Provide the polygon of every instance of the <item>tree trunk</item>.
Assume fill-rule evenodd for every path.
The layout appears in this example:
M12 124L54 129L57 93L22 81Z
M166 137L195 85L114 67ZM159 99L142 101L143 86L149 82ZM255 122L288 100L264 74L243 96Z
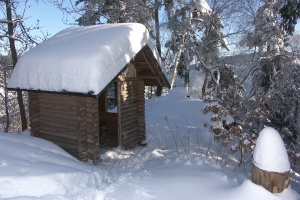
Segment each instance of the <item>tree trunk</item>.
M5 68L4 73L4 85L5 93L4 100L5 106L6 122L6 126L4 131L7 132L8 132L10 123L10 121L8 109L9 109L8 106L8 97L7 82L7 68Z
M171 84L171 90L174 87L178 71L178 67L180 59L181 59L182 53L183 50L185 46L185 42L186 32L185 32L182 37L181 45L176 59L175 64L174 72Z
M156 35L156 47L159 54L160 57L161 55L161 49L160 36L160 32L159 15L159 1L157 0L155 0L155 19ZM161 86L157 86L156 95L157 96L161 96L162 92L162 88Z
M208 81L210 73L206 68L205 71L205 77L202 88L202 97L203 99L206 94L206 90L208 83Z
M6 23L8 24L8 29L9 41L11 53L11 55L13 63L13 66L14 68L16 64L18 59L15 44L15 40L13 39L14 33L14 25L12 21L12 9L11 4L13 3L9 0L7 0L5 1L6 5L6 9L7 19L10 23ZM23 102L22 91L17 91L17 98L19 106L20 113L21 119L22 131L26 130L27 128L27 122L26 117L24 104Z

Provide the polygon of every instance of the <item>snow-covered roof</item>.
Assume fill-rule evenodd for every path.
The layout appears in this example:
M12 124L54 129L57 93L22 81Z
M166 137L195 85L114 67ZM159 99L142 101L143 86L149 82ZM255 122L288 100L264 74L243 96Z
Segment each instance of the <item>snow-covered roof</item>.
M62 31L32 49L23 55L19 60L8 83L8 88L14 89L31 90L51 91L58 92L64 91L78 93L86 93L99 94L124 68L135 55L144 47L148 45L161 68L163 68L158 54L151 40L149 33L144 25L136 23L126 23L122 24L110 24L70 28Z

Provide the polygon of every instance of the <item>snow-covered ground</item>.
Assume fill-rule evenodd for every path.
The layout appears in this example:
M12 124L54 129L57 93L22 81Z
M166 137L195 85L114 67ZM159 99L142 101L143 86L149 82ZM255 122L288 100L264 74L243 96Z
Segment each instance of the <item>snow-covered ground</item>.
M28 131L19 135L0 133L0 199L22 200L33 199L51 200L56 199L61 200L70 199L91 200L95 199L116 200L146 200L150 199L167 200L197 199L212 200L226 199L235 200L245 199L282 200L296 200L300 197L291 187L278 194L271 194L260 186L253 184L247 177L219 165L217 161L209 158L207 147L211 138L208 131L203 125L211 118L202 114L203 102L195 99L186 98L184 88L174 88L166 96L146 100L147 142L146 147L139 147L125 152L119 148L107 150L101 154L102 162L96 166L78 161L50 142L29 136Z

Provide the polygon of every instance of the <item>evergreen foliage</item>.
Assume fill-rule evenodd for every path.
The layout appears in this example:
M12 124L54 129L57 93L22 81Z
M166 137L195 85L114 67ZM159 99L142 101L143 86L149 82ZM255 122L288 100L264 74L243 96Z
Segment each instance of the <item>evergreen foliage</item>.
M296 0L284 0L282 7L279 10L279 12L282 18L282 24L281 24L288 34L293 34L293 33L295 30L295 26L297 23L297 21L300 16L300 1Z

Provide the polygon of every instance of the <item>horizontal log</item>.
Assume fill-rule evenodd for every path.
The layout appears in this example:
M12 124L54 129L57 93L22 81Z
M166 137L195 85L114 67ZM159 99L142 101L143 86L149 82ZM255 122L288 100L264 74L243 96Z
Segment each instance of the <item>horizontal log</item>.
M64 113L63 111L60 113L46 112L43 110L41 110L39 114L39 116L46 116L50 118L65 119L76 121L80 121L81 117L80 117L75 114Z
M70 134L58 132L46 130L41 129L40 132L43 135L44 134L53 136L58 137L62 139L67 138L65 139L69 139L79 142L77 141L81 141L82 138L79 137L78 134Z
M137 110L128 110L128 112L125 111L125 113L123 110L121 120L129 118L137 118L138 116Z
M124 88L128 88L133 87L138 85L139 84L135 81L125 81L121 83L121 87Z
M87 113L96 113L98 110L98 108L92 107L86 107L85 110Z
M91 104L98 103L98 99L94 97L85 97L84 99L87 104Z
M30 126L31 130L39 130L40 128L40 124L38 123L30 123Z
M63 108L65 107L52 107L48 105L45 107L41 106L39 109L39 111L49 112L54 113L62 113L72 115L77 115L77 108L73 107Z
M85 107L86 110L88 111L92 110L90 111L98 111L99 109L98 105L94 104L86 104Z
M83 120L78 121L78 127L82 127L82 128L86 127L87 121L85 119L81 119Z
M135 97L139 94L138 91L139 90L134 90L130 89L132 90L126 89L125 91L125 89L120 92L121 97L126 98L131 97Z
M40 134L39 133L40 128L38 127L36 127L32 128L31 126L31 131L32 135L36 136Z
M123 117L117 122L123 126L127 124L129 124L133 123L137 125L138 122L136 117L126 118L128 117Z
M98 123L94 122L88 122L87 120L86 125L86 127L89 128L93 128L98 129L99 127L99 123L97 122Z
M40 118L38 117L31 117L30 119L31 123L39 123Z
M63 106L61 105L70 106L74 106L81 105L77 103L75 99L71 99L71 98L67 100L57 99L43 99L39 98L39 104L49 104L58 105Z
M138 102L139 103L137 98L123 98L125 99L121 99L121 107L120 105L121 108L125 106L129 106L135 104L134 106L138 106Z
M72 105L59 104L51 103L39 102L39 109L42 108L50 108L56 110L62 110L73 111L77 111L79 107L80 107L82 106Z
M137 103L139 102L133 102L135 103L125 104L127 103L122 103L120 107L120 110L121 112L127 109L133 109L131 108L137 109L139 104Z
M70 149L61 147L64 149L64 150L74 157L78 158L79 159L78 155L79 157L79 153L77 149Z
M99 132L95 129L94 130L92 129L88 129L87 127L86 131L88 139L89 138L95 138L99 136Z
M49 140L53 142L63 144L69 148L71 147L75 149L76 148L77 150L78 146L78 141L76 140L71 139L63 137L56 136L43 133L42 133L38 136L41 138Z
M138 126L137 123L130 123L126 125L124 124L122 124L122 130L124 130L132 128Z
M131 119L125 120L127 119L122 119L121 123L120 121L121 126L126 126L132 124L136 124L134 125L138 126L138 122L137 119Z
M97 142L98 138L92 137L88 137L87 140L88 143L93 144L97 143L98 141ZM89 144L88 145L89 147Z
M41 125L40 127L40 131L41 130L45 131L46 134L46 132L53 133L55 136L56 134L63 135L69 135L71 139L72 138L77 138L79 137L79 133L81 132L77 131L73 131L68 129L66 129L50 126L44 125Z
M70 128L65 126L63 127L59 127L55 125L57 124L52 125L48 123L41 123L40 126L41 129L52 131L66 133L71 134L75 134L80 133L80 132L85 130L86 129L81 130L83 129L78 129L74 130L74 128Z
M39 106L39 102L37 101L29 101L29 109L32 110L38 110Z
M54 123L61 123L61 124L63 123L70 126L74 126L78 127L78 121L76 120L74 120L66 118L61 118L48 116L44 115L40 115L39 118L41 123L42 121L44 124L44 121L50 121Z
M141 142L141 139L138 137L134 138L133 138L122 141L121 146L122 148L126 150L126 149L130 149L134 147Z
M66 95L58 94L42 93L38 93L38 97L39 99L54 100L60 100L65 101L72 100L76 100L76 97L74 96Z
M99 115L97 111L93 111L95 112L87 112L86 115L87 118L95 118L99 117Z
M43 125L47 125L56 127L61 128L63 128L75 131L78 130L78 127L73 125L68 124L61 122L53 122L48 120L47 120L40 121L40 124Z
M138 130L139 130L137 126L136 126L129 128L120 130L123 131L121 133L121 137L128 135L132 136L137 135L138 135Z
M39 111L39 107L35 108L29 107L29 113L38 113Z
M87 118L85 119L87 123L95 123L95 124L99 122L98 118Z
M29 110L29 115L34 117L38 117L39 115L39 111L31 112L31 110Z
M127 108L123 108L121 109L119 114L120 114L122 118L124 114L125 116L133 113L137 115L137 108L135 107L129 107Z

